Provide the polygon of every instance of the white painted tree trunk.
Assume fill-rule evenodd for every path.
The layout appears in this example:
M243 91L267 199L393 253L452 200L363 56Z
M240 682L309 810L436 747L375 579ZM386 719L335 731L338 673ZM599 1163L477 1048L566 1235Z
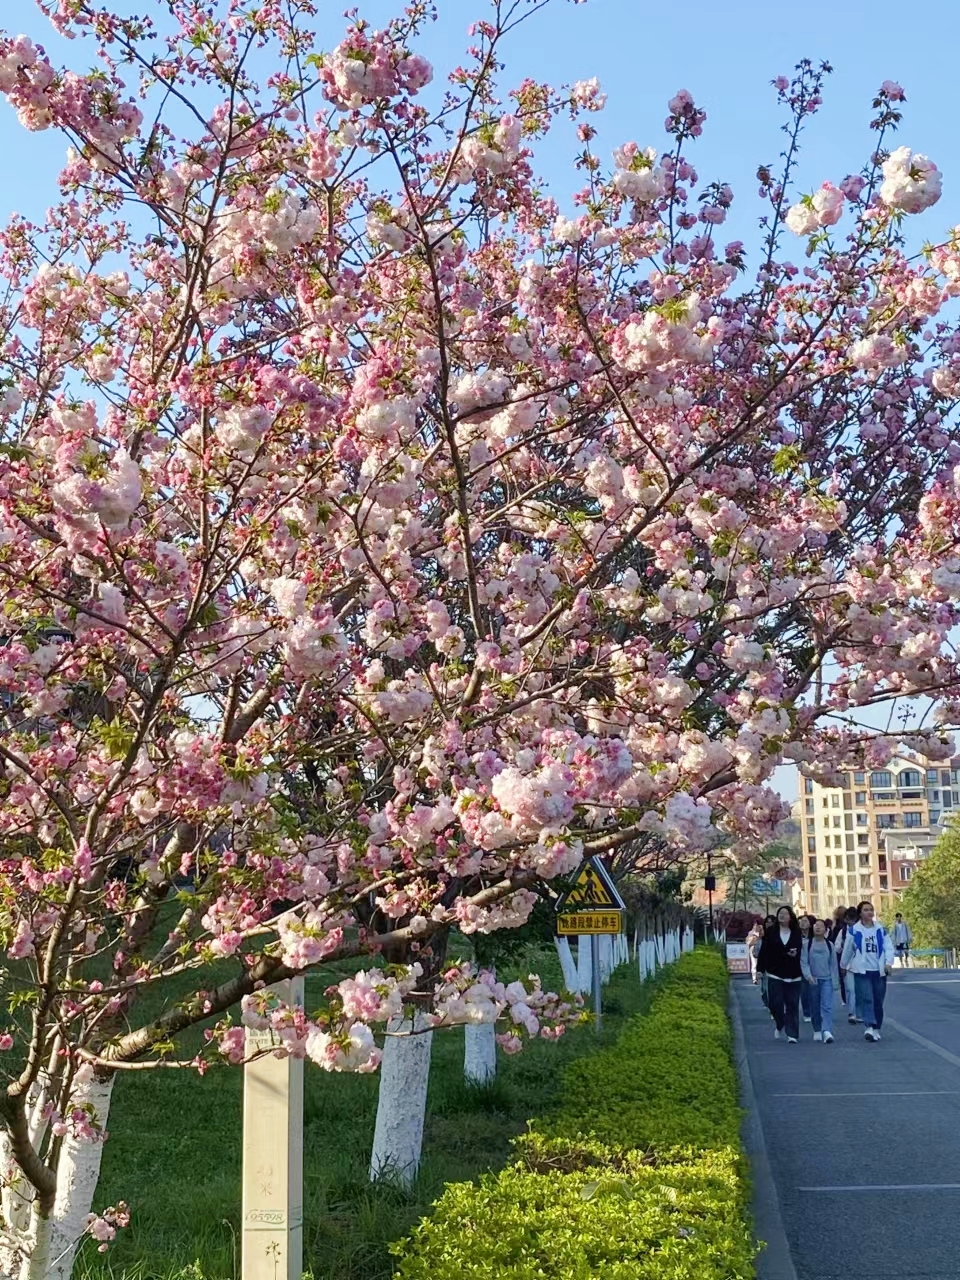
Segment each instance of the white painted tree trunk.
M386 1176L396 1177L402 1185L410 1185L416 1176L420 1162L433 1032L420 1030L426 1025L423 1015L417 1014L414 1021L393 1019L388 1027L387 1035L382 1063L377 1116L370 1169L371 1181Z
M465 1081L474 1084L486 1084L495 1078L497 1069L496 1048L496 1029L494 1023L476 1024L465 1025L464 1070Z
M603 984L609 982L614 968L613 949L613 935L602 935L600 939L599 955L601 972L601 980Z
M589 993L592 989L592 971L591 938L587 936L579 936L578 941L578 961L579 989L581 993Z
M84 1236L87 1218L91 1211L100 1172L103 1148L102 1141L82 1141L69 1136L64 1139L57 1168L57 1187L52 1216L40 1217L31 1189L22 1181L4 1190L4 1216L9 1231L12 1227L9 1243L0 1252L0 1272L17 1280L69 1280L77 1249ZM71 1107L91 1106L101 1129L106 1129L115 1075L104 1079L94 1078L78 1087L71 1098ZM8 1196L11 1216L7 1217ZM5 1158L5 1169L11 1167Z
M568 937L557 937L554 940L562 971L565 989L574 995L580 991L579 976L576 963L574 961Z

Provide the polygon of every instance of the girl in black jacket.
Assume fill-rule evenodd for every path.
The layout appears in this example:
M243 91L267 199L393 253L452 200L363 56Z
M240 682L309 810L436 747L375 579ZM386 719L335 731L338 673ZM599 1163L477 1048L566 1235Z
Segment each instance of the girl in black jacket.
M775 1039L779 1039L785 1030L788 1043L797 1043L799 1035L799 1011L802 985L801 956L801 936L797 918L790 906L782 906L777 913L777 925L766 932L759 953L757 965L758 971L766 974L769 1007L776 1024Z

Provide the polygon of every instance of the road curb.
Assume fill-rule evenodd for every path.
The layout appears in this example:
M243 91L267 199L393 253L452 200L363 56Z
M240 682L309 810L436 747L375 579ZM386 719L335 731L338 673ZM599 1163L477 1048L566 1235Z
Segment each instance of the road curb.
M731 980L729 995L729 1009L733 1031L735 1060L740 1081L741 1101L745 1111L741 1132L751 1168L752 1200L755 1235L766 1244L757 1258L757 1280L798 1280L785 1232L776 1188L770 1167L747 1055L743 1025L738 1000Z

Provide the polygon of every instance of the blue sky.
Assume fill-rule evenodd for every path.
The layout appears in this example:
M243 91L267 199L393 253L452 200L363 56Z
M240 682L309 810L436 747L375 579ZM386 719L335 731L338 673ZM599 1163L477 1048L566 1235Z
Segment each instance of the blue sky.
M872 97L883 79L899 80L908 96L898 141L930 155L945 173L942 202L916 222L918 239L933 238L960 220L960 192L954 81L942 71L960 36L960 10L954 0L871 0L808 0L804 4L778 5L766 0L687 0L687 4L644 3L640 0L591 0L581 5L555 0L520 28L506 49L505 87L528 75L557 84L597 76L608 96L607 109L592 121L599 127L601 154L627 140L662 148L666 100L679 88L689 89L708 114L706 128L691 154L703 184L715 179L731 182L737 197L723 238L744 240L749 251L757 243L756 220L760 210L754 176L758 162L776 163L783 141L771 78L789 73L803 56L832 63L824 106L807 131L799 174L800 191L813 189L826 179L836 182L862 166L874 142L868 127ZM0 104L0 137L6 180L0 188L0 218L15 210L37 218L56 197L55 178L64 146L54 134L29 135L20 128L11 109ZM422 49L441 73L461 60L468 22L491 12L485 0L437 0L441 18L427 33ZM81 71L91 65L82 43L58 40L31 0L2 0L0 19L9 33L24 32L47 47L51 57ZM576 144L568 124L546 143L538 165L563 207L579 182L569 163ZM322 46L330 48L340 39L342 5L320 0ZM401 0L358 0L362 12L378 25L400 8ZM122 0L121 10L150 12L150 0ZM786 796L793 794L793 771L781 771L777 780Z

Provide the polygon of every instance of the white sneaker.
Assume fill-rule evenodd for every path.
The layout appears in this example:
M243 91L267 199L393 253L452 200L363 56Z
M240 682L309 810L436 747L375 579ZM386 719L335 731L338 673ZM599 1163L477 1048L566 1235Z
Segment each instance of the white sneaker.
M780 1030L775 1028L774 1035L774 1039L778 1041L779 1041L781 1032L780 1034Z
M822 1032L814 1032L813 1035L813 1042L820 1042L823 1040L823 1036Z
M834 1040L832 1033L828 1032L823 1032L823 1043L832 1043Z
M808 1024L812 1021L811 1017L805 1016L803 1018L803 1022Z
M872 1039L876 1042L881 1041L881 1034L877 1028L872 1028Z
M867 1027L864 1033L864 1039L870 1041L876 1041L880 1039L879 1033L873 1027Z
M857 1020L856 1015L848 1015L848 1022L851 1024L856 1024Z
M791 1037L787 1036L787 1042L790 1043L796 1044L798 1042L796 1037Z

